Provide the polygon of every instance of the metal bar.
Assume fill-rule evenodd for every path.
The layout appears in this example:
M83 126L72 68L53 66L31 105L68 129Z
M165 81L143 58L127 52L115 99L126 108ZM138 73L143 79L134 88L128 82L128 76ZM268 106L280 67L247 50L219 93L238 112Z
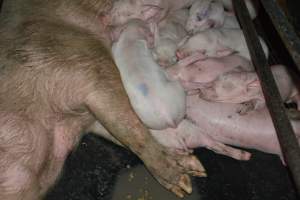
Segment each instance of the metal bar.
M280 7L276 1L277 0L261 0L261 2L264 8L272 21L273 24L275 28L279 34L284 44L287 48L299 71L300 71L300 40L293 27L290 23Z
M271 115L284 158L292 174L299 196L300 194L300 148L290 122L285 112L285 109L281 99L280 94L276 85L274 79L260 43L258 37L257 33L250 17L249 13L243 0L233 0L234 8L240 23L242 27L252 60L257 72L266 101L267 106Z

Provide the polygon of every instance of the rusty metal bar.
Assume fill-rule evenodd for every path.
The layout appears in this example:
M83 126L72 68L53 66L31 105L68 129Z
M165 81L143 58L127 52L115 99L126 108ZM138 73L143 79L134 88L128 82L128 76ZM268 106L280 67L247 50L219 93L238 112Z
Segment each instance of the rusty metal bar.
M275 28L279 34L283 42L292 58L296 65L299 71L300 71L300 40L293 27L290 23L280 7L276 1L277 0L261 0L261 3L269 16Z
M234 8L244 33L245 37L250 53L252 60L257 72L266 101L267 106L271 115L272 119L277 135L285 160L290 170L297 189L300 196L300 148L290 122L285 112L285 109L282 101L280 95L269 66L258 38L258 36L247 9L244 0L233 0Z

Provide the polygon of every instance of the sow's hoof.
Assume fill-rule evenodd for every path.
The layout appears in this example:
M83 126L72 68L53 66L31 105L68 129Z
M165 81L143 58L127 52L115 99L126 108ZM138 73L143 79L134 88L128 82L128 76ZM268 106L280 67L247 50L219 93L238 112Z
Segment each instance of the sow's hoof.
M204 168L200 162L195 156L191 155L176 154L176 153L162 149L157 155L153 156L151 153L144 156L144 162L148 169L157 180L161 184L166 188L174 193L178 196L182 198L188 193L189 195L192 191L192 187L191 182L189 175L202 177L206 177L206 173Z

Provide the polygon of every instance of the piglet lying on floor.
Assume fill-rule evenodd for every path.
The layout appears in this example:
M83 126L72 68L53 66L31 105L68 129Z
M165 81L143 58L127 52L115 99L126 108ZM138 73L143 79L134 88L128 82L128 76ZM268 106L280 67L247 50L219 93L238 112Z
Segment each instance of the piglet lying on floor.
M255 110L245 115L241 115L235 111L238 109L239 104L223 103L209 102L200 98L195 95L187 97L187 118L191 119L202 131L221 143L242 147L256 149L264 152L276 154L282 158L282 154L271 118L269 112L266 107L260 110ZM183 135L179 136L184 138L186 143L195 145L200 142L197 134L187 136ZM299 142L300 139L300 121L291 120L292 125Z

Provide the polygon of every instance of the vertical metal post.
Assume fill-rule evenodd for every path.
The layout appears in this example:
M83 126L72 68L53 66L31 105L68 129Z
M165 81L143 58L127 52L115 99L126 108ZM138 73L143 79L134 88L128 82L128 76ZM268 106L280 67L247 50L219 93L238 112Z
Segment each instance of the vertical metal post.
M292 58L298 69L299 72L300 70L300 40L293 27L288 20L276 1L277 0L262 0L261 3L266 11L266 12L270 18L274 26L282 40ZM300 4L300 3L296 3L300 0L296 0L295 5Z
M293 130L290 122L285 112L285 109L281 99L280 95L269 66L260 43L258 37L257 33L253 24L246 6L244 0L233 0L234 8L240 23L242 27L252 60L257 72L266 101L267 106L271 115L272 119L274 125L284 158L291 172L297 189L300 195L300 148L296 137Z

